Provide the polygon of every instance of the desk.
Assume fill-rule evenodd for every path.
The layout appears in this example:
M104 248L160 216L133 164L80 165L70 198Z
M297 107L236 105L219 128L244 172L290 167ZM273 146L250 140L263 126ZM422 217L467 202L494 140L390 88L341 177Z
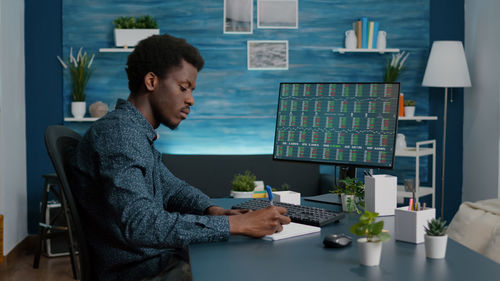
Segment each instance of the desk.
M349 214L338 223L323 227L321 233L287 239L274 242L240 236L232 236L228 242L197 244L190 246L190 254L193 273L195 281L214 280L262 281L267 280L285 281L330 280L396 280L401 281L454 280L496 280L500 274L500 265L448 238L447 256L442 260L433 260L425 258L425 247L423 243L417 245L394 240L394 216L381 217L385 222L385 229L390 231L391 239L383 244L380 266L372 267L361 266L359 262L358 249L355 236L349 233L349 227L359 219L356 214ZM323 237L331 233L346 233L354 238L351 246L339 249L328 249L323 247ZM215 203L222 207L229 208L243 199L214 199ZM303 204L338 211L340 206L304 201Z

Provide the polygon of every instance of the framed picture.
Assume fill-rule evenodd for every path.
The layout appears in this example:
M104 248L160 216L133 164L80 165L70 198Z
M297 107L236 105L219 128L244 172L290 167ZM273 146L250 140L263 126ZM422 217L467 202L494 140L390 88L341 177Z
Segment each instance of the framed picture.
M247 64L249 70L288 70L288 40L248 40L247 43Z
M298 29L298 0L257 0L257 27L260 28L288 29Z
M224 24L224 34L253 34L253 0L224 0Z

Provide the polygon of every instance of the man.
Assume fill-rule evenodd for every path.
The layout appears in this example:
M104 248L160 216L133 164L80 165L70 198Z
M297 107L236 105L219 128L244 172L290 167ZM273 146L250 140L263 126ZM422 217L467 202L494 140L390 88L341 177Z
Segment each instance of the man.
M186 247L189 243L224 241L232 234L260 237L283 230L282 225L290 222L285 209L274 207L252 212L229 210L213 205L205 194L176 177L164 166L160 152L155 149L156 129L161 123L173 130L187 117L194 102L193 92L196 86L197 73L202 69L204 62L197 49L190 45L185 40L166 35L156 35L141 41L128 58L126 71L128 76L130 93L128 100L118 100L115 110L97 121L87 132L78 146L73 167L72 183L75 188L75 196L80 207L92 256L92 266L96 280L191 280L191 275Z

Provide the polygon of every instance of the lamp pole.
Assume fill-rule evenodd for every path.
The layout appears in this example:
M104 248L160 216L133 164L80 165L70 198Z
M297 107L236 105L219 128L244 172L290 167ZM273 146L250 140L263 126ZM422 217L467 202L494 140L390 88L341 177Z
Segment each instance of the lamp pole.
M446 144L446 140L447 118L447 105L448 87L445 87L444 104L443 125L443 133L442 154L442 163L441 184L441 218L444 219L444 196L445 170L445 166Z

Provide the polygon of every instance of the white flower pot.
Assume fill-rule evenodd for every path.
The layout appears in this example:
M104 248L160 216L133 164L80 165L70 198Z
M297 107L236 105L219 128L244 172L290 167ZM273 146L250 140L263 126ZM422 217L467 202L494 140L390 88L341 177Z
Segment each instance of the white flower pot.
M415 106L404 106L405 117L413 117L415 114Z
M351 195L341 194L342 210L344 212L354 212L356 209L355 205L356 203L355 199L356 199L354 195Z
M242 191L235 191L231 190L230 195L231 196L234 198L252 198L253 192L253 191L248 192Z
M443 236L430 236L426 234L425 237L425 247L426 255L428 258L437 259L442 259L446 256L446 251L448 236L447 234Z
M369 266L376 266L380 264L381 253L382 247L382 243L381 241L373 242L368 242L367 238L359 238L357 241L358 245L358 249L360 257L360 262L362 265Z
M159 35L159 29L114 29L115 43L116 47L123 47L125 46L129 47L133 47L137 45L140 41L153 35Z
M71 105L71 111L72 115L76 118L81 119L83 118L86 112L86 102L72 102Z

